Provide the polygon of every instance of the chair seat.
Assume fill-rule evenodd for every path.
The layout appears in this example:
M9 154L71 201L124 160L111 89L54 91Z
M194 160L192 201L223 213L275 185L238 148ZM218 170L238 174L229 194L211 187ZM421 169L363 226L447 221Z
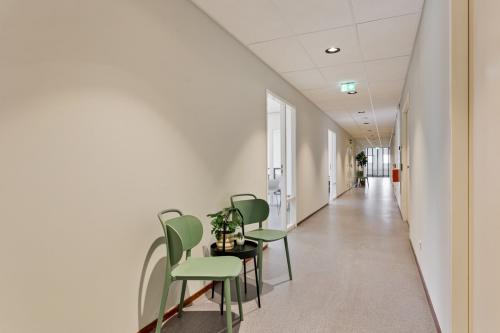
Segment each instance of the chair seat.
M266 242L270 242L274 241L279 240L287 236L287 234L285 231L273 229L258 229L246 232L245 233L245 238L251 239L254 240L262 240Z
M190 258L173 269L170 276L177 280L223 280L227 278L233 278L239 275L243 267L240 259L232 256L225 256L223 257L206 257Z

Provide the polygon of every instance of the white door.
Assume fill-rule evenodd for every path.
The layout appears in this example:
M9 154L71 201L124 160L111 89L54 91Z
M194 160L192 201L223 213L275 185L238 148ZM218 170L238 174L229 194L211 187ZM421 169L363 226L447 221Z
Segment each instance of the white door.
M270 206L270 215L268 221L268 227L274 229L279 229L283 230L290 229L296 226L295 152L295 108L270 92L267 93L267 114L268 158L267 173L268 177L267 200Z
M410 223L410 168L410 149L408 123L408 115L409 105L410 104L406 103L403 108L402 117L402 131L401 136L402 142L401 179L402 208L403 220Z
M329 174L328 179L328 183L329 199L330 201L335 199L337 195L336 190L336 137L336 133L328 129L328 168Z

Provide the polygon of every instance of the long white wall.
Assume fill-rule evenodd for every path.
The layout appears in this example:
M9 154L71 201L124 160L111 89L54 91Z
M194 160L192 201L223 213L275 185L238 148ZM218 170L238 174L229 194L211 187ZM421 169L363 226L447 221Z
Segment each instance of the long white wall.
M475 333L488 332L498 332L500 328L500 262L498 258L500 251L499 239L500 231L500 225L499 221L500 211L498 190L500 186L500 180L497 175L500 162L500 156L498 152L498 125L500 121L500 101L499 97L500 81L500 25L498 18L500 7L499 1L485 1L471 0L471 27L471 60L470 65L471 74L470 83L471 95L470 126L471 170L470 196L471 200L471 263L470 267L471 287L471 332Z
M227 205L229 195L238 192L254 192L263 198L266 194L266 88L293 104L297 110L297 180L298 220L302 219L328 202L327 184L328 176L327 128L337 132L338 169L337 184L339 193L349 188L348 135L300 94L187 0L156 1L106 0L71 1L55 0L39 1L9 0L0 4L2 50L0 57L0 217L2 228L0 235L0 332L93 332L134 332L156 318L164 270L164 249L156 213L162 208L173 207L201 217L205 227L205 236L193 255L202 255L210 241L207 214ZM169 296L170 307L178 301L179 285L174 285ZM198 282L188 286L188 294L202 287Z
M402 96L401 109L407 101L409 105L407 133L403 133L404 125L400 120L392 140L393 152L403 143L403 137L408 139L410 169L408 178L407 165L404 165L403 180L409 180L409 193L408 216L410 231L410 237L442 331L447 333L451 332L451 185L451 165L450 80L450 5L448 1L434 0L427 0L424 6L421 23L415 45L405 87ZM397 118L402 119L401 110Z

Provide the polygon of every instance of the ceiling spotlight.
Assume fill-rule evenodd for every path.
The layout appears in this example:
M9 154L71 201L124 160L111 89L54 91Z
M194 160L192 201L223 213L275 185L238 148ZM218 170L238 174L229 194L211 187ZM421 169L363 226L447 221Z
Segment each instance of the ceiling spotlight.
M331 47L327 49L326 48L325 53L329 54L333 54L337 53L341 51L341 49L337 47Z
M357 91L351 91L347 92L347 94L352 95L357 94Z
M365 122L362 124L368 125L369 123L370 122Z
M358 111L359 114L363 114L367 112L365 111Z

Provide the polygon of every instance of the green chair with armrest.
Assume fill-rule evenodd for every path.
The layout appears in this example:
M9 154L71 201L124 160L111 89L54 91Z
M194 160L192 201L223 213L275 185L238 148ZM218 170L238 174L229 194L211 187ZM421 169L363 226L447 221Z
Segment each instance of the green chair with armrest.
M182 212L176 209L168 209L160 212L158 216L165 235L167 253L165 279L156 328L155 333L160 333L162 325L164 312L170 286L173 281L182 280L182 286L179 306L178 311L179 317L182 317L183 306L187 280L200 280L223 281L226 306L226 312L227 332L232 333L232 321L230 287L230 280L235 279L239 311L240 321L243 321L243 315L240 291L239 275L242 270L242 264L240 259L231 256L217 257L203 257L195 258L191 257L191 250L202 240L203 228L199 219L193 216L187 215L183 215ZM164 219L164 215L174 213L179 216L169 219ZM186 260L180 264L184 251L186 252Z
M243 218L242 225L242 230L245 238L259 242L258 243L258 264L259 282L262 286L262 270L263 260L262 255L264 242L271 242L283 239L285 246L289 277L292 281L292 273L287 238L287 234L284 230L268 229L262 228L262 223L269 217L269 205L265 200L257 198L254 194L237 194L230 197L232 207L237 208L240 212ZM257 222L259 226L258 229L245 232L244 225L255 224Z

